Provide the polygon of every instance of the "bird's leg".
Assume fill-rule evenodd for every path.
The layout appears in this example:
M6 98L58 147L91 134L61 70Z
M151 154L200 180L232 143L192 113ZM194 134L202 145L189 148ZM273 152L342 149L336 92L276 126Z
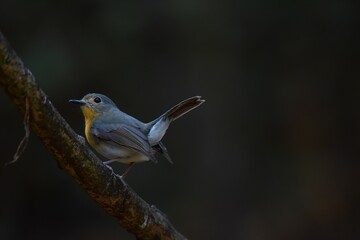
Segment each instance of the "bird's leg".
M132 167L133 167L134 163L135 162L131 162L126 170L121 176L122 179L124 179Z

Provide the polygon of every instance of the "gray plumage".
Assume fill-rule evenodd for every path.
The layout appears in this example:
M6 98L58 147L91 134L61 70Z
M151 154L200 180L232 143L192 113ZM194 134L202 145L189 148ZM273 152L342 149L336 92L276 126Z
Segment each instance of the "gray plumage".
M80 105L85 117L85 131L88 142L93 148L106 158L110 160L105 163L117 161L123 163L133 163L151 160L156 162L155 154L159 153L172 163L172 161L165 146L161 141L167 130L171 122L177 119L185 114L201 105L205 101L199 96L195 96L187 99L179 103L154 120L148 123L144 123L133 117L121 111L112 100L104 95L95 93L85 95L82 100L69 100Z

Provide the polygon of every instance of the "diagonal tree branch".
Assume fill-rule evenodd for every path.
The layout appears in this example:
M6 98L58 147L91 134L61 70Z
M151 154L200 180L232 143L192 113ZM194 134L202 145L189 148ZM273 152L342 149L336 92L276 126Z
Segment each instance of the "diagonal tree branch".
M46 95L40 88L35 81L34 77L11 47L0 31L0 85L5 91L16 107L21 113L25 113L26 107L26 99L28 99L29 109L30 126L32 130L40 139L58 162L59 166L71 175L90 196L94 200L111 215L116 218L122 227L135 235L137 239L186 239L171 224L164 214L159 211L156 207L151 206L142 199L124 182L110 169L103 164L92 152L85 144L84 138L76 134L57 111Z

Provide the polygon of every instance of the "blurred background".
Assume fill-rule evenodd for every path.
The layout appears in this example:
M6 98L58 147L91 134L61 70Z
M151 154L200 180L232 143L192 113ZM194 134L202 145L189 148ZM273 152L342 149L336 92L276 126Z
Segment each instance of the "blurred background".
M359 3L355 1L268 1L261 0L249 1L115 1L35 1L14 0L1 2L0 11L0 28L60 113L80 135L84 135L83 118L79 108L68 103L69 99L80 98L88 92L104 93L114 100L122 110L145 122L152 120L177 102L194 95L202 95L207 101L204 105L175 122L168 131L164 141L175 164L170 166L164 158L157 164L149 163L137 164L127 177L127 182L145 201L156 206L164 212L179 231L190 239L360 239L359 191L360 121ZM0 173L0 239L134 239L97 205L75 182L67 173L59 169L55 161L35 135L31 135L29 145L17 163L4 168L4 163L11 160L24 133L22 119L3 91L0 91L1 130ZM112 164L118 174L124 171L126 165Z

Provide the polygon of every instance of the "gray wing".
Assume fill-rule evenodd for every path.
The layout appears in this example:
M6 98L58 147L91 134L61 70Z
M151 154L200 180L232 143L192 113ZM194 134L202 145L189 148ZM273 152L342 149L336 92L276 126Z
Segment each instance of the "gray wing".
M152 153L152 149L149 143L146 135L142 133L140 129L123 124L103 124L100 129L95 127L91 129L91 133L99 139L107 141L111 141L116 144L122 147L128 148L135 151L143 154L147 156L154 161L154 158Z

